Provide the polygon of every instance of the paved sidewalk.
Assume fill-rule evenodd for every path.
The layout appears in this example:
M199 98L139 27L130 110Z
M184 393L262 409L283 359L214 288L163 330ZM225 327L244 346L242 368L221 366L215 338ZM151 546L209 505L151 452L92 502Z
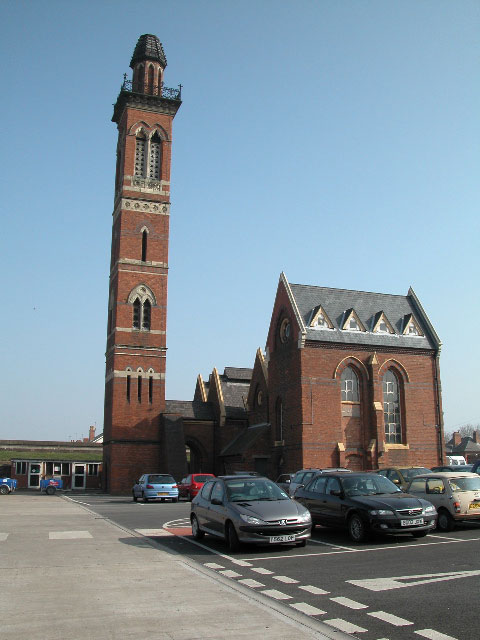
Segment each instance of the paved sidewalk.
M0 640L97 640L134 638L144 640L216 640L260 638L264 640L303 640L308 638L344 640L351 637L328 626L220 576L182 556L170 553L154 542L131 531L122 528L64 497L15 493L0 498Z

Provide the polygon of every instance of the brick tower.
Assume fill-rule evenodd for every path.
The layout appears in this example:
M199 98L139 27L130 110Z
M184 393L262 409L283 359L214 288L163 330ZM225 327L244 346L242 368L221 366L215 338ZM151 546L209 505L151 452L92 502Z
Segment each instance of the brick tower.
M158 469L160 457L160 415L165 407L167 289L170 195L171 140L173 119L181 104L180 88L175 90L164 88L163 77L167 63L162 45L155 35L142 35L137 42L130 64L133 74L131 82L125 78L115 105L112 120L118 127L117 157L112 232L106 355L104 426L104 488L111 493L129 493L135 479L145 471Z

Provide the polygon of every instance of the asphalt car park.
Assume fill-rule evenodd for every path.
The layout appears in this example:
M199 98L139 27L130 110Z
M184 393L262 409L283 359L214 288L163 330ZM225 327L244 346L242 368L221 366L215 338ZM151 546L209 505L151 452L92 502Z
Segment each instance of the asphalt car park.
M472 612L476 611L480 581L480 523L459 523L455 531L446 533L434 532L419 540L407 535L374 538L363 544L352 544L346 531L316 527L305 549L286 545L242 546L238 552L231 552L223 541L207 536L200 541L193 540L190 525L190 503L152 503L132 502L131 497L85 496L74 498L95 512L157 542L165 550L188 557L229 579L265 596L353 635L370 640L385 638L392 640L427 638L435 640L472 640L477 637Z

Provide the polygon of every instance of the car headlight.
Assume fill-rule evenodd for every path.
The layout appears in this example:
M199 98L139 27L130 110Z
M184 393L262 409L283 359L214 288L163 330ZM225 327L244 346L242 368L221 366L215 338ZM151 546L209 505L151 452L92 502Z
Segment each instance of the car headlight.
M240 514L240 518L245 522L249 524L258 525L264 524L264 521L258 518L251 516L243 514Z
M423 512L424 515L437 513L436 512L436 508L432 505L424 507Z
M308 512L300 514L299 514L297 518L299 522L310 522L311 520L311 514Z
M394 512L390 510L384 509L380 509L378 510L371 510L369 513L374 516L393 516L394 514Z

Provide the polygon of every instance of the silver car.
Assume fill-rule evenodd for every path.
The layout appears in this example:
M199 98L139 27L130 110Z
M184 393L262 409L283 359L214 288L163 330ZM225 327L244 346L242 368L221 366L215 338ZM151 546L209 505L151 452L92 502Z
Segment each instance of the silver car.
M226 541L231 551L237 551L241 542L257 544L293 544L304 547L311 534L312 523L309 511L302 505L292 500L283 490L266 477L236 476L220 477L206 483L192 502L190 515L193 537L198 540L208 533Z

